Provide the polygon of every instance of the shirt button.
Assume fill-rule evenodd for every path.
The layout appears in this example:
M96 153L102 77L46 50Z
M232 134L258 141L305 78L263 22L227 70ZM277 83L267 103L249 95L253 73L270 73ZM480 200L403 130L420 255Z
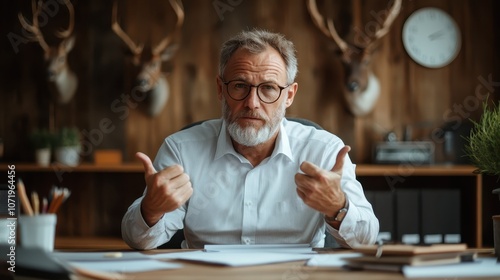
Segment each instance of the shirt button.
M244 242L246 243L244 244L248 244L246 245L250 244L250 239L249 238L245 238Z
M251 201L247 201L246 203L245 201L245 206L251 206L252 204L252 202Z

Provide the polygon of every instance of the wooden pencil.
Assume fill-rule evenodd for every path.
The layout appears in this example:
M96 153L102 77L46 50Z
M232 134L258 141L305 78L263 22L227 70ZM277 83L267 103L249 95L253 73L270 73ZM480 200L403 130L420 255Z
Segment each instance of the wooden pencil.
M53 191L52 198L49 205L48 213L55 213L54 210L57 207L55 206L59 204L62 202L63 198L63 192L57 188Z
M30 204L28 196L27 197L25 186L21 178L20 180L20 177L17 186L19 195L24 212L28 215L31 216L33 215L33 210Z
M31 203L33 208L34 214L34 215L38 215L39 213L40 208L40 204L39 197L36 191L33 191L31 194Z

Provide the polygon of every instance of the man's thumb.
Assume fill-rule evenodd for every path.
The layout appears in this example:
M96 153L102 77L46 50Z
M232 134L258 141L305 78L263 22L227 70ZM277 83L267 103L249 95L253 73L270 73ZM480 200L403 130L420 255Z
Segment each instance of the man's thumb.
M342 171L344 163L345 157L350 150L351 150L350 146L347 145L343 147L339 152L336 159L336 162L331 171L334 172L341 174L342 174Z
M152 175L156 173L156 171L153 165L151 160L146 154L139 152L138 151L135 155L137 159L141 161L144 167L145 173L147 175Z

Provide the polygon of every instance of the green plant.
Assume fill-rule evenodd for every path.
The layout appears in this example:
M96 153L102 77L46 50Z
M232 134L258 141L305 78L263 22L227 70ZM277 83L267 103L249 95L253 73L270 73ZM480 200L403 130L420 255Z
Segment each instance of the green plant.
M80 133L78 129L74 127L62 127L58 132L55 137L54 141L54 145L57 147L63 147L80 146Z
M471 160L473 165L477 168L476 172L484 174L499 176L500 174L500 103L496 106L494 105L489 108L486 102L483 105L483 114L478 122L472 121L473 125L470 135L466 138L467 144L465 147L465 153Z
M30 135L29 134L30 142L31 144L34 149L38 149L51 148L53 139L53 135L46 129L37 129L33 131L32 131Z

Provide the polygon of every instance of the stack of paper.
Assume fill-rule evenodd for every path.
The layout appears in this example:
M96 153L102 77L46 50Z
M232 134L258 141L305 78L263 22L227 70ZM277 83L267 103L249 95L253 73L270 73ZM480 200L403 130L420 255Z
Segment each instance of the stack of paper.
M262 265L274 263L307 260L313 257L317 253L307 244L268 244L266 245L206 245L204 251L193 251L150 255L156 259L173 259L206 263L219 265L232 266L243 266Z
M438 265L459 263L463 261L472 261L476 257L474 253L467 252L467 246L464 244L439 244L426 246L397 244L389 244L385 245L377 245L361 246L354 249L354 251L361 253L361 256L346 259L347 263L347 267L357 269L391 270L396 271L401 271L403 266L421 266Z

